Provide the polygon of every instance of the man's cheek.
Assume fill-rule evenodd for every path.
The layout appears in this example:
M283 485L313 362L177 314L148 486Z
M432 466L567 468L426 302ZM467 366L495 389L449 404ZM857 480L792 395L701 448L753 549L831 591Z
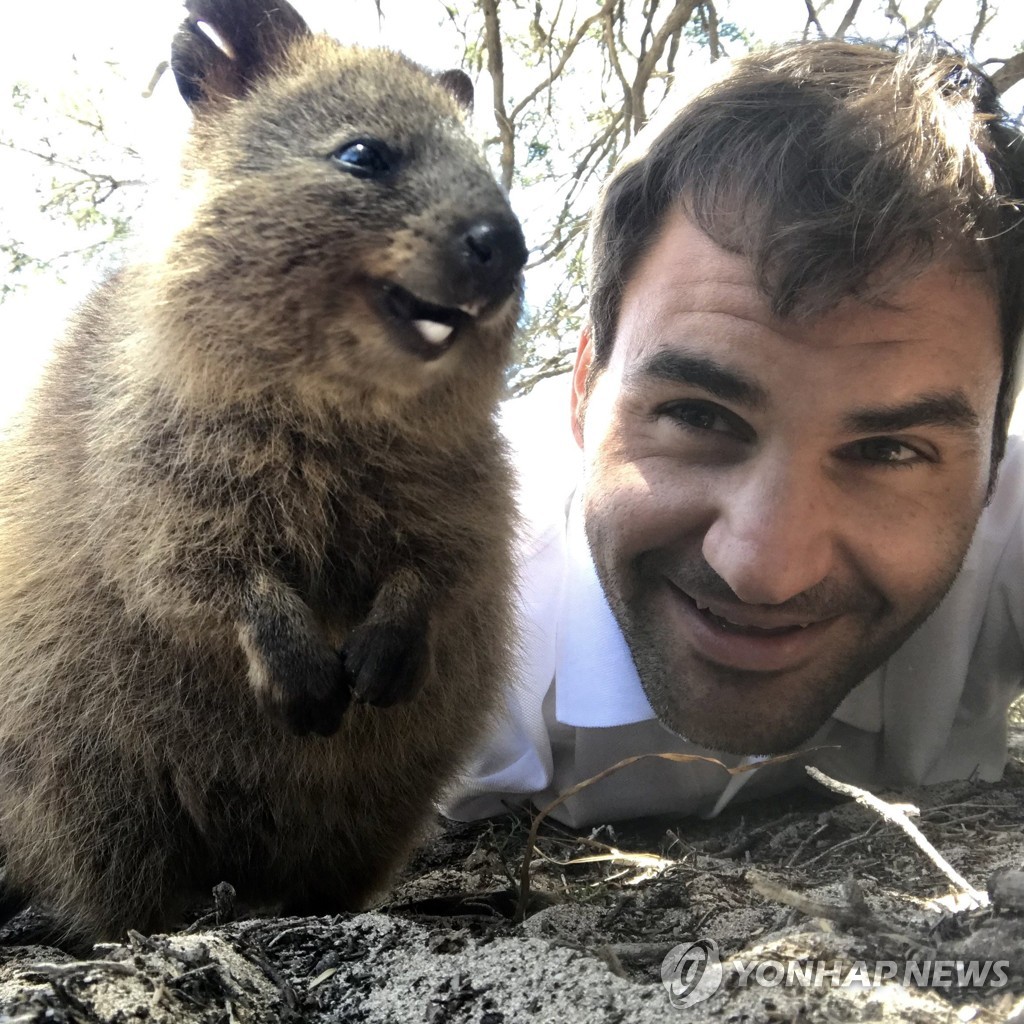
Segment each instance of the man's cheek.
M621 467L591 478L584 507L586 521L595 525L597 536L591 538L591 544L598 542L604 547L622 547L635 543L638 535L643 536L650 514L650 496L634 473ZM591 531L588 524L588 536Z

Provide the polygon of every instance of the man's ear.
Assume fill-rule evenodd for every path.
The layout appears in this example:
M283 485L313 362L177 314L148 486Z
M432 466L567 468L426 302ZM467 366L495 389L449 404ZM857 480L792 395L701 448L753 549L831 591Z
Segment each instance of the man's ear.
M571 404L573 434L579 447L583 448L583 423L587 398L587 380L593 356L593 346L590 325L582 330L573 372L573 386Z

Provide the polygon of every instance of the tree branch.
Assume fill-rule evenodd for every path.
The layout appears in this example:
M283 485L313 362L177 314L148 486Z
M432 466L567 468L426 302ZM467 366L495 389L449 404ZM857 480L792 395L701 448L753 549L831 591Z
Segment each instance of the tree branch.
M631 91L633 99L633 129L639 129L646 118L643 97L650 79L666 47L672 38L681 32L692 16L697 4L697 0L681 0L675 3L662 25L653 36L649 50L643 56L639 62Z
M902 13L896 0L888 0L887 6L884 15L891 20L898 21L905 33L909 33L909 27L905 18Z
M844 38L852 25L862 1L863 0L853 0L839 25L833 37L840 40Z
M924 32L933 26L935 15L943 0L928 0L920 19L914 27L909 31L913 34Z
M493 109L501 143L500 167L502 184L507 191L511 191L514 179L515 159L515 127L506 110L504 94L504 72L503 53L497 0L479 0L484 19L484 43L488 56L488 70L492 80Z
M111 175L104 172L95 172L81 166L58 159L55 153L45 153L18 145L6 139L0 139L0 145L13 151L34 157L50 165L63 168L91 181L97 185L104 184L112 191L122 187L145 184L143 180L139 179L120 180Z
M571 39L566 43L558 62L553 69L536 87L517 103L509 115L513 121L517 120L520 113L539 95L559 78L576 49L591 27L606 15L613 8L615 0L605 0L600 10L583 21Z
M711 60L715 61L724 56L724 51L721 45L719 34L719 20L717 10L712 0L706 0L701 5L701 11L708 37Z
M1024 52L1015 54L1002 62L1002 67L990 75L993 85L999 93L1005 92L1018 82L1024 79ZM986 64L999 62L995 60L983 62Z
M976 48L979 39L988 22L990 16L988 5L988 0L980 0L977 19L971 35L971 47L972 51Z
M569 371L572 367L571 353L567 350L546 358L543 362L536 366L524 367L523 373L510 384L509 393L511 398L520 397L530 392L540 381L561 375ZM577 306L576 312L582 307Z
M609 61L622 90L623 101L621 111L625 126L625 132L624 141L628 142L631 136L634 123L633 119L634 113L633 91L622 69L618 54L614 32L614 22L610 11L604 23L604 38Z
M812 0L805 0L805 4L807 11L807 19L804 32L805 40L809 29L812 25L816 27L820 38L826 38L827 36L821 24L813 5Z

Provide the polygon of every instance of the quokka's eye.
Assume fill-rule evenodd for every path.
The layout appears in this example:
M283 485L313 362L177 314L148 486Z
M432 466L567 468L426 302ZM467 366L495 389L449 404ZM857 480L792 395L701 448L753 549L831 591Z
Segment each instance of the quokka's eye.
M345 144L332 154L331 159L340 168L357 177L368 179L377 179L385 177L396 169L398 161L397 155L382 141L371 139L359 139Z

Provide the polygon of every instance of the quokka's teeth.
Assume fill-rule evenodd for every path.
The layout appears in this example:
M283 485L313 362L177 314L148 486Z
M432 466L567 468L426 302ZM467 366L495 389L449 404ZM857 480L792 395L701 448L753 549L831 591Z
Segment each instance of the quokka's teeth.
M461 305L458 308L469 316L474 317L478 316L482 309L484 304L481 302L478 303Z
M412 321L413 324L426 341L432 344L441 344L447 340L451 334L453 330L452 326L435 321L422 319Z

